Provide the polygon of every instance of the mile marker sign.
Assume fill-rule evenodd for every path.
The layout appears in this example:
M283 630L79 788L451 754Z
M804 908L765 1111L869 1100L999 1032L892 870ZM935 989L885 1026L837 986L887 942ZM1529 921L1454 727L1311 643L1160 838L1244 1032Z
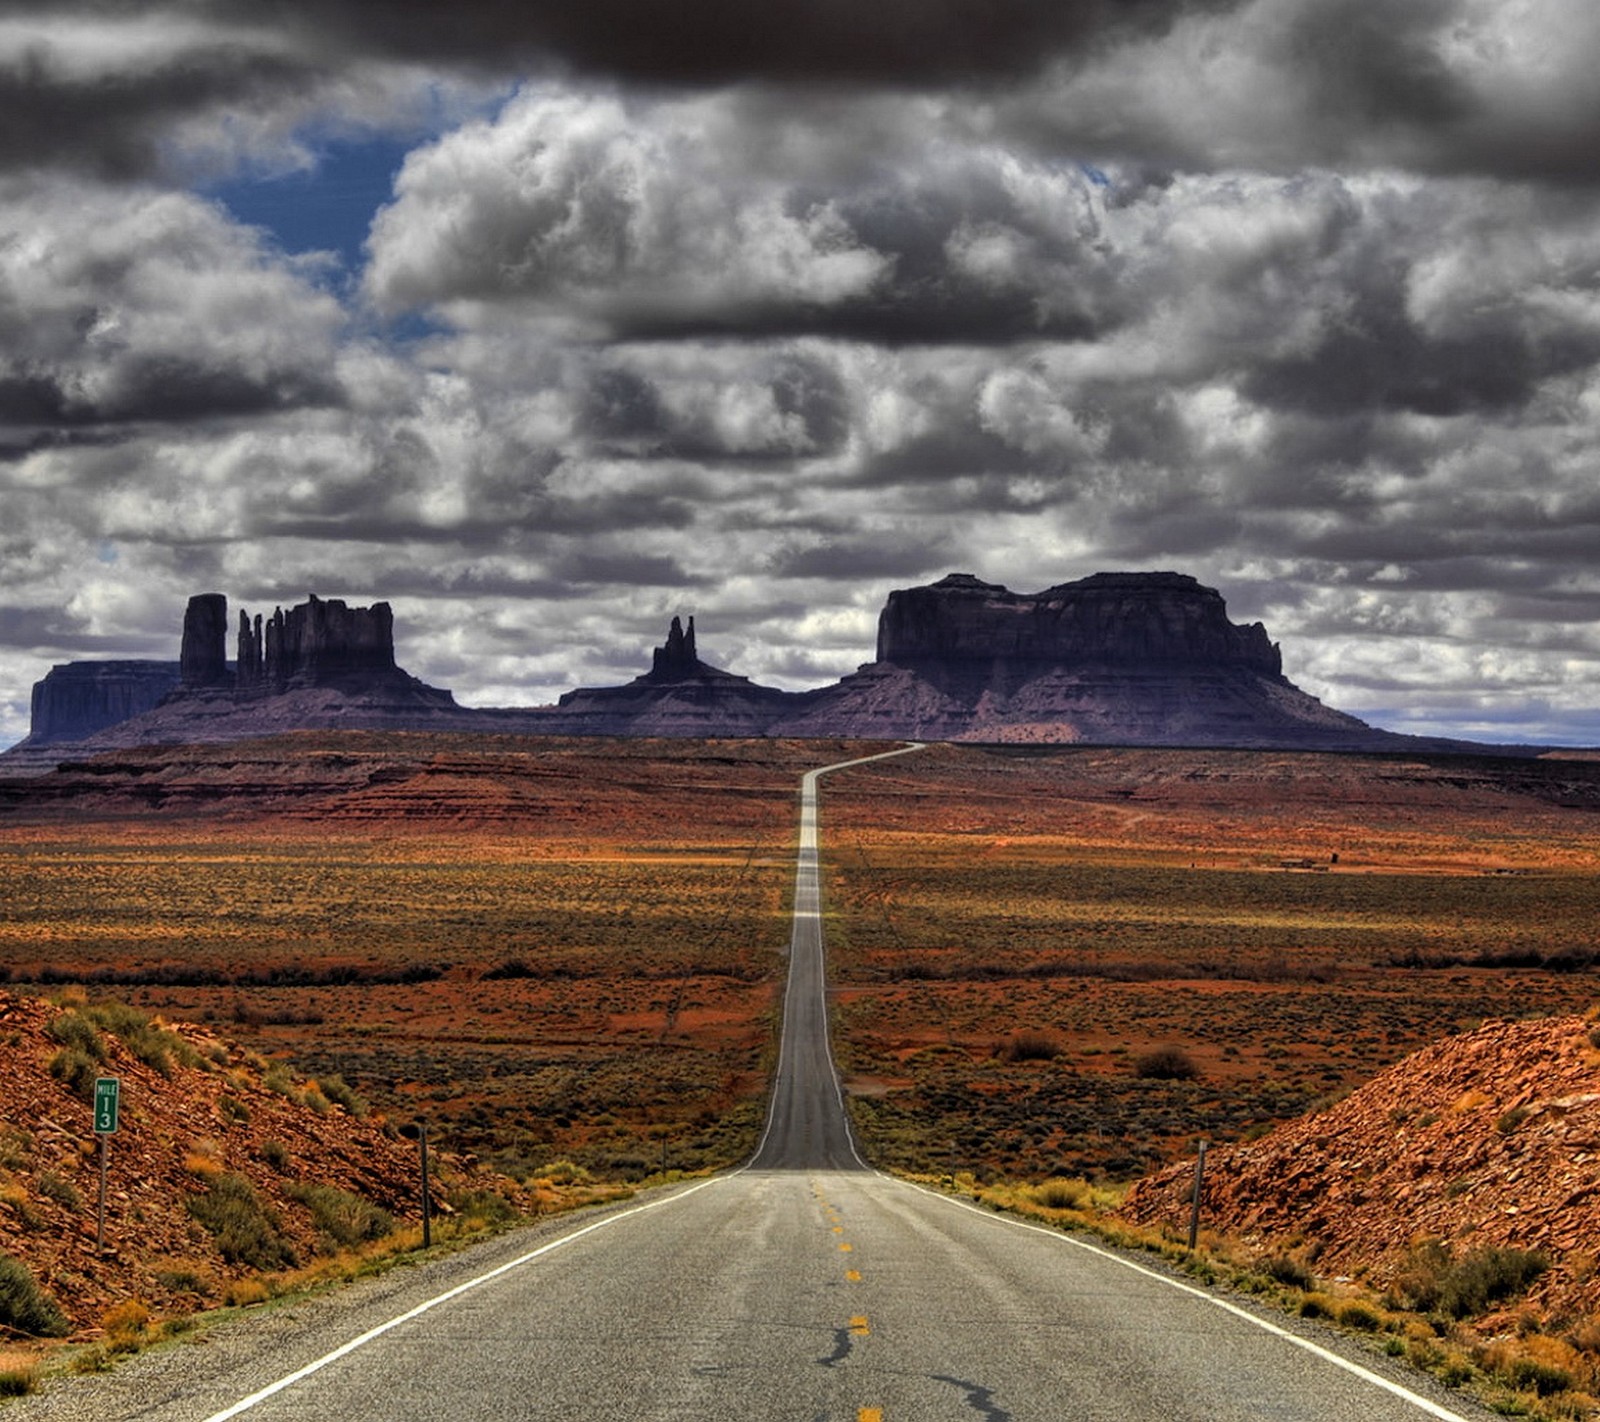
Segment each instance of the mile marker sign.
M106 1077L96 1078L94 1101L94 1129L97 1134L106 1135L117 1132L119 1112L119 1079Z

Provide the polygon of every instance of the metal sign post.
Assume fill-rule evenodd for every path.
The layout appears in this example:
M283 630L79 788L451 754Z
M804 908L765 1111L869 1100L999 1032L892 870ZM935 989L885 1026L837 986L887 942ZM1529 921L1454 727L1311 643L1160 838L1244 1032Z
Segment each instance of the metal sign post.
M1198 1142L1198 1149L1193 1180L1188 1241L1188 1248L1192 1253L1197 1247L1204 1177L1204 1168L1208 1142L1202 1140Z
M104 1252L104 1230L110 1136L118 1131L119 1123L119 1078L101 1077L96 1079L94 1097L94 1129L100 1141L100 1173L98 1194L96 1252Z
M422 1238L423 1248L431 1248L431 1192L429 1174L427 1127L425 1122L418 1122L418 1133L421 1167L421 1192Z

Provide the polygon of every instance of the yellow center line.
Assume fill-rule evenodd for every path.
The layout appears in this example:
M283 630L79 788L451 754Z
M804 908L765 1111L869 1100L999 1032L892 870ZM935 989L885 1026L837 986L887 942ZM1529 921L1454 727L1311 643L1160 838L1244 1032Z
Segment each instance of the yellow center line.
M841 1242L838 1247L840 1252L851 1252L853 1247L849 1242Z
M870 1336L870 1329L867 1316L863 1315L852 1316L850 1323L850 1331L853 1336L863 1337Z
M832 1227L832 1232L835 1234L842 1234L843 1230L842 1226L836 1225Z
M883 1412L881 1408L863 1407L858 1409L857 1422L883 1422Z
M846 1271L845 1277L847 1281L854 1282L858 1282L862 1279L859 1271L852 1269Z

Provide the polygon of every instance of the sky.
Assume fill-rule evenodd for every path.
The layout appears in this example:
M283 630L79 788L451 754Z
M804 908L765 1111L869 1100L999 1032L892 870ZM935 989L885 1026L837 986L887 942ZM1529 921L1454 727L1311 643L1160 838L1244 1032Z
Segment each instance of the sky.
M766 1L550 0L0 0L0 745L26 734L31 684L60 661L175 655L186 598L213 590L257 612L319 596L393 604L400 664L471 705L530 705L641 673L673 614L695 614L703 658L772 686L821 686L869 661L885 594L962 570L1027 593L1104 570L1177 570L1221 591L1236 622L1264 621L1294 682L1331 704L1392 729L1505 741L1600 744L1600 10L1591 0L777 0Z

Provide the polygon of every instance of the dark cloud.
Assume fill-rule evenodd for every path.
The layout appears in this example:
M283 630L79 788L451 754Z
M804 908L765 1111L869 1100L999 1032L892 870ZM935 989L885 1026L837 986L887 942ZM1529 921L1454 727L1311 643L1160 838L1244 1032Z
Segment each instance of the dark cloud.
M944 532L922 540L895 531L852 535L812 546L784 548L771 559L771 573L780 577L858 582L863 579L914 579L932 574L931 581L939 575L937 571L957 557L954 540Z
M576 71L654 84L719 84L748 81L895 85L913 87L1030 73L1061 57L1082 55L1105 43L1159 31L1186 12L1233 9L1235 0L991 0L883 0L867 6L848 0L775 0L755 11L741 0L703 0L690 6L664 7L649 0L587 0L582 4L468 0L442 8L430 0L240 0L218 7L213 0L206 8L285 25L354 50L434 62L459 62L498 71L554 60Z
M237 43L193 43L174 35L172 48L145 61L88 72L76 71L47 39L38 39L6 62L0 58L0 112L7 116L0 128L0 169L74 168L110 180L142 178L162 168L174 130L198 114L259 110L267 112L302 102L328 75L309 57L252 51L243 36Z
M840 449L849 432L849 404L835 368L820 358L790 352L744 348L733 352L706 351L689 359L665 360L635 353L627 365L620 360L598 364L587 373L579 399L575 433L596 456L661 461L761 463L830 454Z

